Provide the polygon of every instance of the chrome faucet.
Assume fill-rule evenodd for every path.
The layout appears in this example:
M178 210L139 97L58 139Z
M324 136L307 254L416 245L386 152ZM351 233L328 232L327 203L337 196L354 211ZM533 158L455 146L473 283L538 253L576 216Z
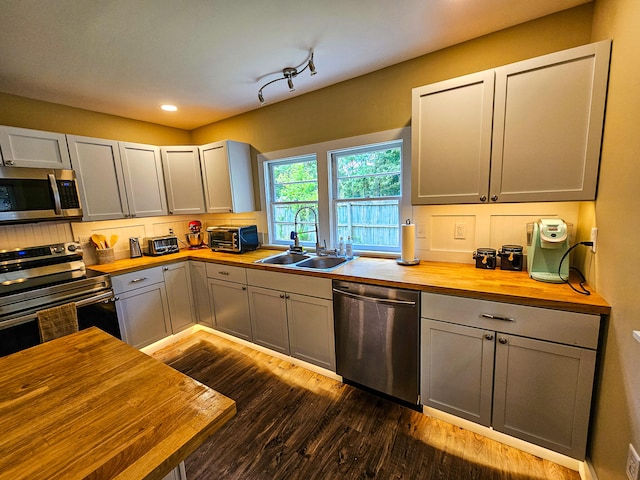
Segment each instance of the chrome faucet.
M322 248L319 242L318 225L318 215L316 211L313 207L309 206L303 206L296 211L294 218L294 231L291 232L291 239L294 240L294 244L290 248L291 251L302 251L299 241L299 234L308 233L315 231L316 239L316 253L321 252ZM298 232L298 217L299 213L306 209L310 210L314 215L314 223L315 229Z

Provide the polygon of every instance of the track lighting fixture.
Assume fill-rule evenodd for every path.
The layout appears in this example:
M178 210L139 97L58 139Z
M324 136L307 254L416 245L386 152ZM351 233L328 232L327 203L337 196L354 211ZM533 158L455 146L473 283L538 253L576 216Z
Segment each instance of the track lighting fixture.
M258 98L262 106L266 103L263 94L263 89L273 83L283 80L287 80L288 87L290 92L294 92L295 88L293 80L298 75L308 69L309 69L311 77L317 73L314 61L314 54L311 50L309 59L299 67L285 67L282 72L282 77L269 81L260 88L258 92ZM302 69L298 70L303 64L304 66Z

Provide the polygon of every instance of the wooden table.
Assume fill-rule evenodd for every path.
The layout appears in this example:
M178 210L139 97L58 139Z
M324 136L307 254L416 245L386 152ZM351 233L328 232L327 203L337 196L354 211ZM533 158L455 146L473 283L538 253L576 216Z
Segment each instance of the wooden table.
M236 413L235 402L191 378L144 354L96 328L91 328L0 359L0 479L154 479L161 479L165 476Z

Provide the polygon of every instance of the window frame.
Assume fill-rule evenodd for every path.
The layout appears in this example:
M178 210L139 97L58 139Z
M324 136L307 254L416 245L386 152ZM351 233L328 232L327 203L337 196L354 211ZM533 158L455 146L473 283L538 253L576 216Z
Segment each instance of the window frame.
M319 243L324 245L325 240L328 248L335 248L337 244L331 189L331 152L372 145L389 143L395 141L402 141L402 169L401 186L402 192L400 206L400 224L412 216L412 210L410 193L411 177L411 127L396 129L356 136L263 153L257 154L261 209L266 215L264 229L264 245L283 246L283 242L273 243L271 228L270 207L267 196L268 184L268 172L266 166L269 162L310 155L316 155L318 174L318 204L319 226ZM358 255L364 254L372 256L396 257L400 250L395 251L373 250L355 250ZM293 242L287 242L287 246Z
M400 252L401 244L400 230L402 222L402 202L404 181L403 174L405 170L405 166L403 161L405 153L402 140L393 140L374 144L359 145L347 148L333 150L328 152L331 172L331 181L329 185L330 191L331 213L331 231L334 232L334 236L339 238L338 229L338 204L352 201L354 203L391 200L397 201L398 217L398 243L397 247L375 245L358 243L354 242L353 247L355 250L373 252L389 252L396 253ZM342 199L338 198L338 170L337 165L338 157L354 154L359 154L380 151L399 147L400 151L401 172L400 170L400 194L396 196L368 197L349 199ZM368 176L374 176L383 174L373 174ZM347 237L342 238L346 243Z

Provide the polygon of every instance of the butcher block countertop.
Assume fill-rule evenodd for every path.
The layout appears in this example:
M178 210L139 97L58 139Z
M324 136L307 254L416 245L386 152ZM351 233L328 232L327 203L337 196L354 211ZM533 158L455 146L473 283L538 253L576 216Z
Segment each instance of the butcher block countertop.
M283 252L278 250L264 249L238 254L213 252L208 249L185 250L178 253L164 256L119 260L111 264L93 265L89 268L114 275L182 260L196 260L252 268L366 283L489 300L593 314L610 314L610 305L599 295L590 289L591 295L582 295L575 292L566 284L551 284L530 279L527 272L476 269L474 264L466 264L424 261L415 266L401 266L393 259L361 257L328 272L297 269L293 267L259 264L253 263L257 260Z
M234 401L148 356L94 327L37 346L0 359L0 479L162 479L236 413Z

